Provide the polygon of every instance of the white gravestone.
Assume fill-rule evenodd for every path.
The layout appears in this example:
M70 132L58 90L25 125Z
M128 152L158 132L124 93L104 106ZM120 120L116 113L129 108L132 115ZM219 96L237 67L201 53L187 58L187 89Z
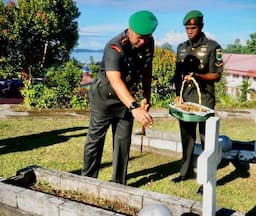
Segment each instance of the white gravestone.
M218 140L219 128L219 117L210 117L206 122L205 145L205 149L202 153L198 158L197 165L197 182L203 185L203 216L216 216L216 175L217 167L221 159L222 149L221 144Z
M148 205L142 208L138 215L139 216L173 216L173 215L170 209L167 207L161 204L150 204L152 205Z

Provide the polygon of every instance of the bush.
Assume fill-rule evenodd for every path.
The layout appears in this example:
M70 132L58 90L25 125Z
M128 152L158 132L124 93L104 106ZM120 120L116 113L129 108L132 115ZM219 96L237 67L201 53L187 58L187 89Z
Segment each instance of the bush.
M50 68L47 73L44 83L34 85L27 82L24 89L22 90L22 94L24 98L24 105L29 108L46 109L56 109L66 108L85 109L88 105L87 92L80 94L84 91L80 89L80 82L82 75L82 71L80 67L76 65L74 61L69 61L62 67L54 68Z
M70 103L71 107L76 110L81 110L87 107L88 107L88 100L85 99L88 98L88 93L87 89L82 88L78 88L76 94L72 96Z
M175 55L172 51L168 49L156 48L153 60L153 74L151 99L152 105L157 106L163 107L167 107L169 103L174 99L175 93L172 82L172 78L174 74L175 65L175 61L176 59Z

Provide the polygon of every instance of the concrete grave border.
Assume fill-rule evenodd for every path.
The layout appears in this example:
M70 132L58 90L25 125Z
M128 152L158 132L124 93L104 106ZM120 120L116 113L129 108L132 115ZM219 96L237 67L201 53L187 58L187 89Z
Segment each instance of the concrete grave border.
M65 172L52 170L36 166L31 166L26 169L33 169L37 180L43 181L47 182L57 189L68 190L78 190L82 193L83 192L90 193L100 198L128 203L132 207L142 208L147 205L154 203L162 204L170 208L174 216L180 216L185 213L192 213L201 215L202 211L202 206L200 202L185 199L177 197L149 191L146 191L141 189L109 182L102 181L97 179L77 175ZM39 192L5 183L3 178L0 182L0 204L34 215L71 216L101 215L112 216L121 216L122 214L115 213L110 211L104 210L66 199L57 197ZM242 216L243 214L233 211L228 211L229 213L225 216Z

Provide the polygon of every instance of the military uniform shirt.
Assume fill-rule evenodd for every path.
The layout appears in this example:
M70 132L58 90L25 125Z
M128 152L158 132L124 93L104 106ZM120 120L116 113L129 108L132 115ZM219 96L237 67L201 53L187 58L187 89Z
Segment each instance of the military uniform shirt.
M145 75L144 73L148 68L152 66L152 61L154 49L154 41L152 37L148 44L140 48L133 48L130 43L127 34L127 30L126 30L115 37L106 44L104 51L103 59L101 64L101 68L98 74L95 83L91 86L90 95L89 93L92 109L97 109L97 110L106 114L110 114L115 115L119 117L123 117L127 111L127 109L123 103L119 99L116 95L106 76L106 71L121 71L121 77L129 91L133 96L138 90L138 85Z
M219 44L215 41L207 38L203 32L200 36L196 43L192 43L190 40L186 41L178 46L177 51L176 69L175 73L176 95L179 96L180 94L180 90L182 81L184 76L192 72L200 74L213 73L217 73L221 74L223 70L222 50ZM210 108L214 108L215 104L215 97L214 82L210 81L204 81L197 79L201 94L202 104ZM184 88L182 96L185 102L187 101L197 103L199 102L197 90L195 85L190 82L185 82Z

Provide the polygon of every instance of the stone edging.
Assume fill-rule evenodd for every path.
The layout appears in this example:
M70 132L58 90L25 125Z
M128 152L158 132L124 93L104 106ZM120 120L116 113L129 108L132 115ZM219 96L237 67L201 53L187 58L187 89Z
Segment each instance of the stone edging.
M109 182L102 181L98 179L91 178L77 175L65 172L50 170L36 166L32 166L27 169L33 169L37 180L47 182L57 189L78 191L82 193L90 193L98 197L114 201L117 200L124 203L129 203L130 206L140 209L147 205L158 203L166 206L170 208L174 216L180 216L185 213L192 213L201 215L201 203L186 199L154 192L146 191L141 189ZM111 216L120 216L123 214L119 214L108 211L102 212L100 208L96 208L72 201L20 187L0 182L0 203L7 205L20 210L39 215L72 216L80 216L93 215L98 216L102 215ZM243 216L243 214L230 210L228 214L220 214L223 216Z

